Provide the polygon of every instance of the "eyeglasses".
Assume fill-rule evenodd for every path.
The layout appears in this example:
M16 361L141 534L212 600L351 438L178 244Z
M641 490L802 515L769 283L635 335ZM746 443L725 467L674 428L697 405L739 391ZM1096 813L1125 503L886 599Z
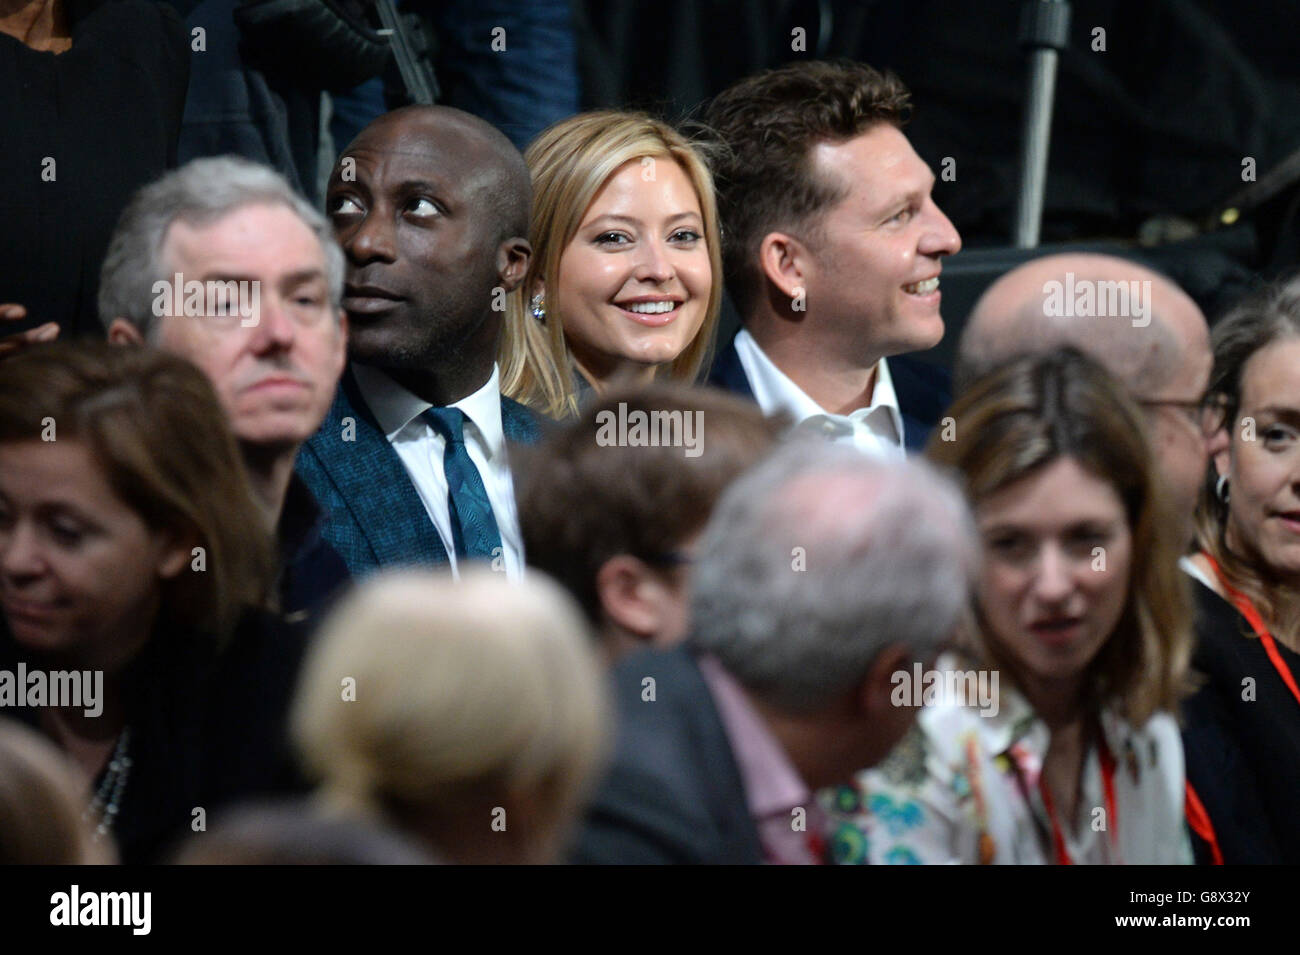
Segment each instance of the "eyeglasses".
M1223 425L1223 420L1226 409L1226 398L1215 393L1196 400L1174 399L1138 399L1138 405L1149 409L1169 407L1178 411L1191 426L1195 428L1204 436L1209 437L1219 430Z

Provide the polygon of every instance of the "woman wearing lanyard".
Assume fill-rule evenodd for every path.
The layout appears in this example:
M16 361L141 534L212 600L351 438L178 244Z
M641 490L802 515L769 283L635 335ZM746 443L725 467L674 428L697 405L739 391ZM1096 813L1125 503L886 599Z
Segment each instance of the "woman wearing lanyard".
M1197 596L1204 622L1193 665L1209 681L1187 705L1187 740L1227 737L1244 757L1231 783L1235 791L1258 797L1256 818L1236 821L1250 826L1258 842L1273 846L1280 862L1300 862L1300 823L1294 806L1300 787L1300 284L1271 287L1241 304L1217 323L1213 332L1214 367L1206 403L1217 427L1210 442L1215 482L1203 497L1198 516L1199 553L1191 559L1203 586Z
M933 439L926 454L953 469L966 486L983 542L984 565L968 632L954 651L940 657L928 675L916 728L884 763L827 797L839 824L830 836L834 861L886 863L1179 863L1192 861L1184 820L1183 753L1173 712L1182 694L1190 648L1188 603L1139 411L1098 366L1069 350L1015 360L974 385L949 411L956 428Z

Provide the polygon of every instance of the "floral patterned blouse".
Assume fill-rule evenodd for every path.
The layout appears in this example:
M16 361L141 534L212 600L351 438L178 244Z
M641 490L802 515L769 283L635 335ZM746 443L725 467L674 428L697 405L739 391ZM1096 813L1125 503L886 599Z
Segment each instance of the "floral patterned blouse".
M818 796L832 818L828 835L830 860L839 864L1051 864L1065 855L1075 864L1189 864L1194 860L1184 820L1185 783L1181 737L1174 717L1160 712L1138 729L1105 710L1099 719L1108 750L1092 745L1084 763L1078 816L1073 827L1063 820L1057 830L1041 795L1039 780L1050 732L1019 693L1004 685L996 715L984 716L979 709L948 702L922 708L912 731L880 765L859 774L853 784L825 790ZM937 668L956 666L955 659L945 655Z

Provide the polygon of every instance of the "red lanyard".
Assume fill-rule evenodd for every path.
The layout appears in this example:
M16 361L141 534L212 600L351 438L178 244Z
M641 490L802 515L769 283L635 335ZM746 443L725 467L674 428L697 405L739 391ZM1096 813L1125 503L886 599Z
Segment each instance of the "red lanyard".
M1191 783L1188 779L1185 783L1185 815L1191 829L1209 846L1213 865L1224 865L1224 858L1208 813Z
M1214 558L1207 553L1202 552L1233 604L1246 619L1258 637L1273 666L1298 703L1300 703L1300 690L1290 670L1281 656L1275 641L1260 615L1249 599L1227 582Z
M1099 726L1097 735L1099 760L1108 817L1106 823L1113 849L1116 847L1118 820L1114 787L1115 762ZM1040 777L1040 792L1051 823L1056 865L1072 865L1073 861L1069 855L1064 837L1057 818L1051 793L1044 773Z

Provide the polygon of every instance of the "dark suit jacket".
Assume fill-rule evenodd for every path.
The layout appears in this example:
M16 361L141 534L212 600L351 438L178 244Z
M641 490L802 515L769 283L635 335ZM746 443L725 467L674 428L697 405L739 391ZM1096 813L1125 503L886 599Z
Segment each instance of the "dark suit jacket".
M292 620L315 621L322 616L332 599L343 590L349 579L348 570L342 559L323 536L323 514L313 495L297 473L292 476L276 534L280 555L280 572L279 587L282 613Z
M904 426L904 445L908 451L920 453L928 440L930 432L941 418L951 399L950 375L940 367L906 355L888 357L889 370L898 399ZM754 394L738 355L733 338L716 356L708 377L708 383L754 400Z
M319 431L302 447L295 467L325 513L323 535L343 559L351 575L357 578L386 565L447 563L448 558L441 539L403 465L361 395L349 365L342 378L336 397ZM508 441L531 444L540 438L540 419L535 412L502 395L501 402L503 431ZM344 440L354 430L353 440Z
M1300 823L1295 812L1296 794L1300 792L1300 708L1268 659L1265 650L1237 609L1199 582L1194 586L1197 609L1196 645L1191 665L1207 682L1183 704L1186 773L1206 809L1227 864L1292 863L1300 861ZM1278 642L1278 650L1293 674L1300 678L1300 656ZM1193 840L1199 862L1208 862L1208 848L1198 839ZM1244 678L1254 679L1254 699L1243 699Z
M709 690L692 653L684 647L633 654L615 667L612 676L618 727L614 759L583 824L573 856L575 862L590 864L757 864L764 861L759 836L751 818L743 785L726 733ZM642 700L644 678L655 679L655 700Z

